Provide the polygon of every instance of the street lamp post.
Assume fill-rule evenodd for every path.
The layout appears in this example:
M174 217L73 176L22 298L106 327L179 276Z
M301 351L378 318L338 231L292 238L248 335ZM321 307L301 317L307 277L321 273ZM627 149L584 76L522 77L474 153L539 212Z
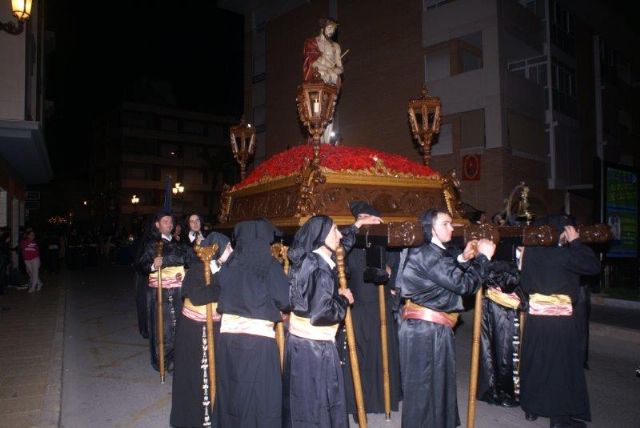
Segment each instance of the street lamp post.
M314 153L313 164L318 167L320 162L319 155L321 137L329 123L333 120L338 90L337 86L323 82L317 72L312 80L301 84L298 88L297 100L297 106L300 120L307 128L313 139L313 151Z
M243 119L240 124L230 127L230 142L234 158L240 166L241 170L241 179L243 180L246 175L246 166L249 160L255 151L255 142L256 134L255 129L251 123L246 123Z
M17 18L18 22L17 24L10 22L4 23L0 21L0 31L4 30L6 32L13 35L17 35L21 33L24 29L24 22L28 20L31 14L32 0L12 0L12 14Z
M421 147L424 165L429 167L431 158L431 147L433 136L440 132L441 104L439 97L432 97L427 95L427 87L423 86L421 99L409 101L408 108L409 119L413 136L418 142Z

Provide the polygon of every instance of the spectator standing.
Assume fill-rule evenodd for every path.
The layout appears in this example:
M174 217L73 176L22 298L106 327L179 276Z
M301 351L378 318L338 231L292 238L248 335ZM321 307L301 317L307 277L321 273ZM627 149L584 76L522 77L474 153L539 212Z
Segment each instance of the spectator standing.
M40 253L38 245L35 239L35 233L32 228L26 230L25 237L20 244L20 248L28 275L30 279L28 292L32 293L41 290L43 284L42 283L39 277L40 261Z

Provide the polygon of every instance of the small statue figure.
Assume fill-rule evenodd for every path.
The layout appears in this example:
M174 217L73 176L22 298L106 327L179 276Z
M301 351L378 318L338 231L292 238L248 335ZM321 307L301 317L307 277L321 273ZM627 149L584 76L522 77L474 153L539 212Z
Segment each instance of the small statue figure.
M340 76L343 72L340 45L332 40L338 25L336 21L327 18L319 19L320 29L320 34L312 38L306 39L304 45L303 81L307 82L313 79L316 70L325 83L335 85L340 89L341 81Z

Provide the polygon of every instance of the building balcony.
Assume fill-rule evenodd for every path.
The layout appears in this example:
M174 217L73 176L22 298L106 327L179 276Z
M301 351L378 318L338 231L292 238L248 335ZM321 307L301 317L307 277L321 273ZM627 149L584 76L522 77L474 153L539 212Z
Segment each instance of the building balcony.
M499 21L501 28L528 45L530 49L542 53L544 41L544 29L542 21L535 14L523 7L514 0L499 0Z
M533 118L537 119L544 124L545 118L545 95L546 89L535 82L529 80L512 72L506 72L504 76L504 108L517 111Z

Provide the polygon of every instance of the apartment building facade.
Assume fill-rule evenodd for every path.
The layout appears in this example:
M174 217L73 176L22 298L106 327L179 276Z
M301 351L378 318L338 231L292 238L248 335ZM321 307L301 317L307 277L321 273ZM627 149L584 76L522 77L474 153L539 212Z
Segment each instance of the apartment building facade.
M441 98L443 115L441 132L433 147L432 167L442 172L455 168L463 179L463 200L490 214L501 209L512 188L524 180L531 188L533 210L539 214L564 211L577 215L580 221L597 221L598 160L638 167L638 55L632 48L639 38L623 20L602 1L540 0L373 0L364 1L312 0L280 0L273 2L221 0L218 5L245 14L246 43L245 114L254 121L263 150L257 157L265 157L304 141L305 135L299 124L295 103L296 89L301 80L303 39L318 34L317 18L329 16L339 20L338 42L351 52L344 58L345 74L334 125L344 145L363 146L399 153L419 161L420 157L411 139L406 112L407 100L418 97L424 83L431 94Z
M238 118L218 116L150 105L125 102L122 106L96 120L93 135L95 175L95 200L98 212L110 212L118 214L123 224L127 224L133 216L153 214L163 206L168 179L170 188L177 182L184 188L184 192L172 197L172 210L179 217L188 212L196 212L206 215L216 214L223 180L234 182L236 170L231 153L228 135L229 126L237 122Z
M29 186L45 183L51 179L52 173L43 133L44 109L44 88L45 44L44 1L33 2L30 14L30 18L20 25L11 10L11 1L0 1L0 21L2 25L0 32L0 49L2 60L0 71L0 227L10 229L13 243L17 243L19 227L25 225L25 218L30 204L32 209L38 209L38 200L26 202ZM38 193L31 193L32 199L36 199Z

